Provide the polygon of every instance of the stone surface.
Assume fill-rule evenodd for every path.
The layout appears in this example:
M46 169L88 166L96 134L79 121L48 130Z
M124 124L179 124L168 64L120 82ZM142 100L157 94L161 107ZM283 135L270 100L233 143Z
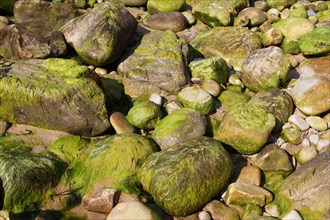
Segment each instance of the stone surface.
M206 137L199 137L182 142L152 155L145 161L142 167L140 175L140 179L144 189L152 195L156 203L166 211L172 215L177 216L186 216L195 212L200 209L215 196L219 194L227 182L232 172L232 162L230 157L219 141Z
M244 28L230 27L216 27L196 37L191 43L192 47L197 51L207 58L212 57L222 58L223 59L236 70L240 71L244 62L248 58L249 53L257 49L261 48L261 39L257 34L250 31Z
M35 21L30 22L25 22L18 24L9 25L1 29L0 36L0 56L9 59L27 59L38 58L43 59L53 57L58 57L64 55L67 51L67 46L64 38L60 32L41 22Z
M129 123L126 118L122 113L118 112L112 112L110 118L110 122L112 126L116 132L117 134L126 133L134 133L135 129L134 126Z
M136 6L134 7L139 6L143 6L147 4L147 0L119 0L122 2L127 6Z
M298 128L302 131L306 131L309 127L309 124L303 119L297 115L295 114L291 115L288 119L288 123L289 122Z
M295 127L289 127L291 128L286 128L282 130L281 135L282 138L287 142L294 144L300 144L303 140L302 134L301 134L299 129Z
M328 126L327 122L325 120L318 116L310 116L305 119L306 121L310 126L311 127L319 131L323 131L327 130Z
M240 86L231 86L227 87L227 90L223 91L219 97L219 99L222 105L227 109L228 109L237 104L246 103L251 99L251 96L242 92L242 90ZM234 87L235 89L231 89ZM240 89L236 89L236 88L238 88Z
M210 213L212 217L212 219L223 220L228 220L226 219L235 220L240 220L238 212L232 208L231 208L227 206L222 202L221 202L218 200L213 200L207 204L203 209L204 210Z
M117 60L129 45L136 30L137 23L133 16L124 8L116 3L104 2L91 10L65 24L60 30L63 34L68 44L75 49L81 59L88 64L91 64L95 66L103 66L112 63ZM96 22L99 25L95 25Z
M297 1L293 0L280 0L282 1L274 0L266 0L266 1L270 8L275 8L282 9L288 7L292 5Z
M70 133L88 136L95 136L105 131L110 126L105 105L105 98L103 93L96 83L89 77L90 73L86 66L82 66L73 60L55 59L50 58L45 60L33 60L12 62L10 66L0 67L0 97L2 102L8 103L0 106L0 116L11 123L27 124L44 128L63 131Z
M316 157L318 153L317 152L316 148L312 146L308 147L303 148L297 152L296 157L297 162L302 165Z
M135 49L133 54L131 55L118 66L118 72L124 76L123 83L125 87L125 93L133 97L136 97L145 93L157 93L163 96L165 96L178 93L187 83L187 68L186 60L188 49L185 43L178 39L177 35L171 31L153 31L143 37L141 44Z
M259 9L258 9L254 7L248 7L239 12L238 16L235 18L234 22L234 26L242 27L246 26L253 27L260 26L263 22L267 20L267 18L266 13L265 13Z
M293 209L293 210L290 211L284 215L281 219L284 220L293 220L291 219L298 220L303 220L303 218L301 216L298 211Z
M319 55L326 54L330 52L330 41L328 37L326 37L330 35L330 26L323 26L325 27L320 27L315 29L311 32L302 36L299 40L301 52L305 55Z
M0 135L1 137L4 133L5 135L5 133L10 126L11 125L7 122L1 119L0 120Z
M83 196L82 203L83 203L85 208L90 211L100 213L106 213L106 214L110 213L113 208L117 205L119 199L120 193L118 190L114 189L101 189L97 191L92 193L91 195L87 195Z
M262 37L262 44L265 46L274 46L278 45L282 42L283 38L283 35L281 31L277 29L271 28L264 33Z
M199 137L203 136L206 130L206 118L200 112L187 108L183 108L178 110L174 111L170 114L162 119L155 129L153 133L153 138L163 150L173 145L192 138Z
M271 88L279 88L286 82L290 68L290 61L280 48L271 46L266 48L254 50L249 54L242 67L242 81L246 87L255 92Z
M184 30L186 27L186 20L184 16L179 12L165 12L153 15L152 15L146 18L143 22L143 24L149 27L154 30L162 30L160 31L170 30L176 32Z
M262 174L261 170L257 166L251 165L250 166L246 166L241 169L243 170L241 170L237 180L238 183L242 183L251 184L255 185L260 186L261 182L261 174Z
M302 63L297 69L297 72L301 75L293 87L290 93L296 106L306 115L317 115L330 110L330 101L329 103L330 95L330 79L328 75L330 68L329 64L330 60L330 56L326 56L322 57L309 59Z
M202 89L206 91L208 93L214 97L218 97L220 94L222 89L218 83L213 80L207 79L205 80L203 80L202 85Z
M185 4L185 0L170 1L162 0L148 0L147 5L147 9L150 14L156 14L160 12L166 12L175 11L179 11L183 6Z

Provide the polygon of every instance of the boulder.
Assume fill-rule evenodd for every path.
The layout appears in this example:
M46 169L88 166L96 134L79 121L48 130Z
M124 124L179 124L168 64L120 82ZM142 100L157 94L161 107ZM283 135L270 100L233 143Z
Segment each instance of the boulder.
M88 12L72 20L61 28L60 30L63 34L68 44L73 47L81 59L88 64L98 66L102 66L110 64L117 60L130 44L136 30L137 23L133 16L124 8L114 2L103 2Z
M165 149L173 145L192 138L200 137L204 135L206 131L206 118L198 111L186 108L182 108L175 111L170 114L162 119L156 127L153 133L153 139L157 142L161 149Z
M157 204L170 214L176 216L186 216L195 212L200 209L215 196L219 194L229 179L232 171L232 162L228 153L223 147L219 141L206 137L199 137L179 143L169 148L152 155L145 161L141 168L140 177L141 182L145 190L151 194Z
M221 58L223 59L236 70L240 71L244 62L248 58L249 53L257 49L261 48L261 40L259 36L255 33L245 28L229 27L216 27L196 37L191 43L192 47L198 52L202 54L205 58L214 57Z
M242 92L242 88L239 86L235 86L237 88L241 88L238 90L234 89L230 89L234 86L228 86L226 90L222 92L218 99L219 99L222 105L223 106L227 109L229 109L231 106L242 103L247 103L251 98L251 96Z
M330 39L326 36L330 36L330 26L324 26L315 29L311 32L304 35L299 39L300 48L303 55L321 55L330 53Z
M279 47L271 46L266 48L254 50L249 54L242 67L242 74L241 79L245 86L250 90L256 92L267 89L272 88L278 88L282 86L287 80L291 65L289 59Z
M165 96L178 93L187 83L187 67L186 60L188 53L188 48L186 43L179 39L176 34L171 31L153 31L144 36L140 44L129 57L119 64L117 71L124 76L123 81L125 89L125 93L133 97L148 93L156 93L162 96Z
M240 27L248 26L250 27L254 27L259 26L264 22L268 19L267 18L266 13L261 10L254 7L249 7L242 10L235 19L234 21L234 25Z
M185 3L185 0L168 1L166 0L148 0L147 5L147 9L150 14L156 14L162 12L178 11L182 8Z
M147 4L147 0L119 0L127 6L131 6L135 7L139 6L143 6Z
M296 69L300 76L290 92L293 99L294 103L304 114L309 115L318 115L322 113L326 112L330 110L330 101L329 103L330 95L330 80L329 76L330 68L329 64L330 60L330 56L318 57L320 58L309 59L305 61Z
M253 154L259 151L263 147L267 140L271 132L275 125L275 117L270 113L260 107L247 103L242 104L238 104L231 107L226 113L219 127L214 136L214 138L219 140L224 143L229 145L237 150L240 154Z
M143 22L143 24L149 27L154 30L163 30L161 31L170 30L176 32L184 30L186 27L186 18L179 12L164 12L158 14L152 15L146 18Z
M200 5L205 7L209 6L213 6L216 8L224 8L226 9L234 15L237 15L237 13L245 8L250 6L250 2L246 0L220 0L208 1L190 0L186 0L187 4L191 5L194 8L199 7Z
M226 219L235 220L240 220L238 212L234 209L227 206L222 202L218 200L213 200L204 207L203 210L208 212L211 214L212 218L212 219L221 220L228 220Z
M78 9L72 4L68 3L52 3L48 1L44 1L38 0L39 1L23 0L19 0L14 7L14 18L16 23L21 23L31 21L35 21L42 22L56 29L60 28L71 20L79 15Z
M76 61L52 58L44 60L31 59L27 61L9 62L5 65L0 66L0 97L1 103L6 103L6 105L0 105L0 117L14 124L18 123L22 124L26 124L48 129L64 131L70 133L88 136L93 136L102 133L110 126L105 105L105 100L103 92L90 77L90 73L87 67L79 65Z
M297 1L295 0L279 0L281 1L275 0L266 0L266 1L270 8L276 8L280 10L284 10L282 9L287 8L294 4Z
M18 24L9 25L1 29L0 36L0 56L9 59L26 59L41 58L41 59L53 57L59 57L63 55L67 52L67 46L64 38L61 32L57 31L41 22L34 21L30 22L25 22Z

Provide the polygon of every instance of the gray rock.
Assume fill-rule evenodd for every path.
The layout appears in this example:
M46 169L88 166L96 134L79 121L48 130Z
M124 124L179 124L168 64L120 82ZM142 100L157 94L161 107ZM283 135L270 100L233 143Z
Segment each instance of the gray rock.
M176 32L184 30L186 27L186 20L184 16L179 12L165 12L163 13L156 14L148 17L143 21L143 24L155 30L163 30L161 31L170 30Z
M147 4L147 0L119 0L122 2L127 6L131 6L135 7L139 6L143 6Z
M203 209L203 210L208 212L211 214L212 218L212 219L221 220L228 220L226 219L235 220L240 220L238 212L234 209L225 205L223 202L216 200L212 200L211 202L206 205ZM205 219L200 219L203 220Z
M26 22L18 24L9 25L1 29L0 36L0 55L8 59L24 59L41 58L41 59L53 57L59 57L63 55L67 52L67 46L64 38L60 32L48 26L41 22L34 21L32 22Z
M303 119L299 116L295 114L291 115L288 119L289 122L298 128L302 131L306 131L309 127L309 124Z
M108 65L118 59L128 46L132 39L137 27L137 23L133 16L124 8L118 4L113 2L103 2L88 12L72 20L60 29L62 33L63 33L68 44L74 48L82 60L87 63L96 66Z
M148 93L157 93L162 96L165 96L178 93L187 83L187 68L186 59L188 51L187 44L178 39L177 35L171 31L153 31L143 37L141 44L135 49L133 54L131 55L118 66L118 72L124 76L123 83L125 87L125 93L133 97Z

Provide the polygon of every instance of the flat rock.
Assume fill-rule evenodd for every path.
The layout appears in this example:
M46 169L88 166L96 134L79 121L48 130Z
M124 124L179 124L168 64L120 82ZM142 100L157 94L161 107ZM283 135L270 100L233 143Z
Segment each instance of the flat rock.
M240 220L238 212L232 208L229 207L224 204L224 203L217 200L212 200L211 202L206 205L203 209L203 210L208 212L211 214L212 218L212 219L223 220L228 220L226 219L235 220ZM203 217L202 219L204 220Z
M330 26L324 26L315 29L311 32L303 36L299 39L300 47L301 50L304 55L321 55L326 54L330 52L330 41L328 37L326 37L330 35Z
M175 32L181 31L185 29L186 27L186 20L184 16L179 12L165 12L163 13L156 14L148 17L143 21L143 24L149 27L154 30L171 30Z

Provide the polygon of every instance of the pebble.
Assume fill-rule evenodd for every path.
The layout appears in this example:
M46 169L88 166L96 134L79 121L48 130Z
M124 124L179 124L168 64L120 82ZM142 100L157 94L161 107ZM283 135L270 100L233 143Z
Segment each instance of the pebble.
M271 215L269 216L275 217L279 217L280 215L280 213L278 209L278 206L271 204L267 205L265 207L265 212L269 214Z
M286 141L282 138L278 138L275 143L277 146L281 147L285 142Z
M94 68L96 69L94 70L97 74L102 75L108 74L108 71L107 70L103 68L97 67L98 68Z
M297 108L296 108L294 112L294 114L295 114L302 118L303 119L305 119L307 116ZM298 60L296 57L296 56L294 57Z
M201 84L203 81L203 79L201 78L191 78L192 83L197 84Z
M311 144L309 140L310 139L304 138L301 144L303 147L310 147Z
M149 100L149 101L153 102L159 106L163 105L162 104L162 97L158 94L154 93L150 95Z
M288 57L290 61L292 67L294 68L298 66L299 64L299 62L295 56L291 54L288 54Z
M312 144L317 145L317 143L318 143L320 138L319 137L318 135L314 134L315 135L310 135L309 139Z
M192 12L190 11L186 11L182 12L182 14L186 19L189 25L193 25L196 21L196 19Z
M5 17L4 16L0 16L0 22L6 25L8 25L9 24L9 20Z
M317 151L322 152L326 150L329 150L330 146L330 140L322 140L318 141L318 142L316 146L317 150Z
M218 97L220 95L221 89L220 85L216 81L208 79L205 79L202 83L202 88L207 92L214 97Z
M311 146L311 147L302 148L296 155L296 158L299 164L303 165L304 164L312 159L318 155L316 154L318 154L316 149L315 148Z
M303 219L299 213L298 211L293 209L293 210L290 211L282 217L282 220L303 220Z
M179 104L174 101L170 102L166 105L166 110L168 114L172 113L172 112L181 108L182 108Z
M260 186L261 182L261 170L257 166L251 165L249 166L247 166L243 167L241 171L237 180L238 183L242 183L251 184L255 185Z
M206 211L202 211L198 213L198 219L201 220L212 220L212 218L210 214Z
M282 129L284 129L292 127L290 123L285 123L282 127Z
M289 17L290 13L290 10L288 8L284 9L283 12L282 10L280 15L281 19L285 19Z
M309 124L304 120L302 118L295 114L294 114L290 116L288 120L290 123L294 125L302 131L306 131L309 127Z
M325 131L328 127L328 125L326 121L320 117L318 116L310 116L305 119L306 121L310 126L318 131Z
M126 133L134 133L135 131L135 130L134 126L129 123L126 118L122 113L118 112L113 112L110 117L110 121L112 126L116 132L117 134Z
M307 13L309 17L312 16L317 16L316 13L312 10L307 10Z
M302 146L300 145L295 145L288 143L286 143L282 145L281 148L287 151L290 155L295 156L302 148Z
M229 78L228 82L233 85L238 85L242 87L243 88L244 88L244 84L243 83L240 79L240 78L237 74L233 74L229 76Z

